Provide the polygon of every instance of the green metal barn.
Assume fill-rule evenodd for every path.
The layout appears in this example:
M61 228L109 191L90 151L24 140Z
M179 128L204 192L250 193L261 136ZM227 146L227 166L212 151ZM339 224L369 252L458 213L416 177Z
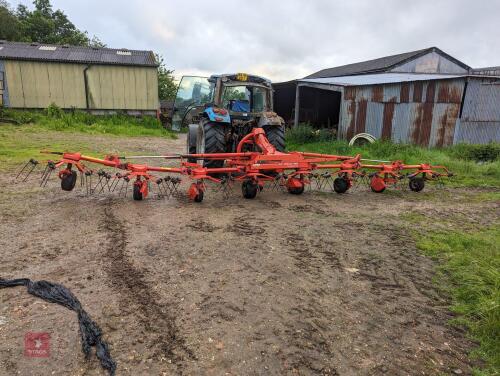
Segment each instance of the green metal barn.
M153 51L141 51L122 49L98 48L0 41L0 106L11 108L30 109L46 108L53 103L62 108L87 110L93 113L110 113L122 111L132 114L155 114L159 107L158 92L157 64Z

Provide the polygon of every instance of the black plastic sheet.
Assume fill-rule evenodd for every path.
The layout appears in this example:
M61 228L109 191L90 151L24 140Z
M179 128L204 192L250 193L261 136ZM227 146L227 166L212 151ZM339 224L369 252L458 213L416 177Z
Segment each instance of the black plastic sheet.
M108 371L111 376L114 376L116 371L116 364L112 358L109 351L108 346L102 339L102 332L98 325L93 321L82 307L78 299L73 295L71 291L62 285L44 281L36 281L34 282L29 279L20 279L6 280L0 278L0 288L20 286L26 286L29 293L46 301L61 305L77 313L78 317L80 334L81 338L82 350L87 360L90 356L92 347L96 348L96 355L100 362L102 367Z

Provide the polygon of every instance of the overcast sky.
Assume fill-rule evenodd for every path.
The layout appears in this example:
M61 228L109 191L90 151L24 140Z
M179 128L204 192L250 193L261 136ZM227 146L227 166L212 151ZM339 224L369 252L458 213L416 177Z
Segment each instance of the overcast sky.
M404 52L435 46L471 66L478 67L500 65L500 0L414 0L410 2L399 0L376 1L372 0L346 1L324 0L227 0L51 0L55 9L62 9L79 28L97 36L110 47L153 50L163 55L168 67L175 70L175 76L179 78L184 74L207 75L214 73L245 72L263 75L274 81L281 81L302 77L321 69ZM31 4L30 0L9 0L14 7L19 3Z

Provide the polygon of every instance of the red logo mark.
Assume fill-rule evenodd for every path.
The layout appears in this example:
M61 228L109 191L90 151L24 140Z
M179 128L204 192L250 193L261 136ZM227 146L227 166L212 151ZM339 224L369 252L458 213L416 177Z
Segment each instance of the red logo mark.
M50 357L50 334L45 332L36 333L34 332L28 332L25 336L25 344L24 355L27 357Z

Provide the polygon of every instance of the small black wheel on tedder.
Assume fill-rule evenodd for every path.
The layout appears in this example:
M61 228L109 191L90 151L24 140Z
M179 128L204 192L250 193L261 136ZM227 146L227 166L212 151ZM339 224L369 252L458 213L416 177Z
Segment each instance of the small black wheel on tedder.
M134 184L133 189L133 199L137 201L141 201L143 198L143 196L141 190L141 185L137 184Z
M247 199L253 199L256 197L258 190L258 184L255 182L251 180L245 180L242 184L242 189L243 197Z
M409 179L409 189L415 192L419 192L423 190L425 186L425 182L424 178L420 177L414 177Z
M61 186L62 190L67 191L72 191L76 185L77 175L76 171L71 170L61 176Z
M289 186L288 191L290 194L299 195L303 193L305 188L303 184L301 187L290 187Z
M194 196L194 201L198 203L201 203L202 202L204 198L204 194L203 190L199 190L195 197Z
M334 191L339 194L345 193L349 188L349 184L348 180L342 177L339 177L334 180L333 185Z

